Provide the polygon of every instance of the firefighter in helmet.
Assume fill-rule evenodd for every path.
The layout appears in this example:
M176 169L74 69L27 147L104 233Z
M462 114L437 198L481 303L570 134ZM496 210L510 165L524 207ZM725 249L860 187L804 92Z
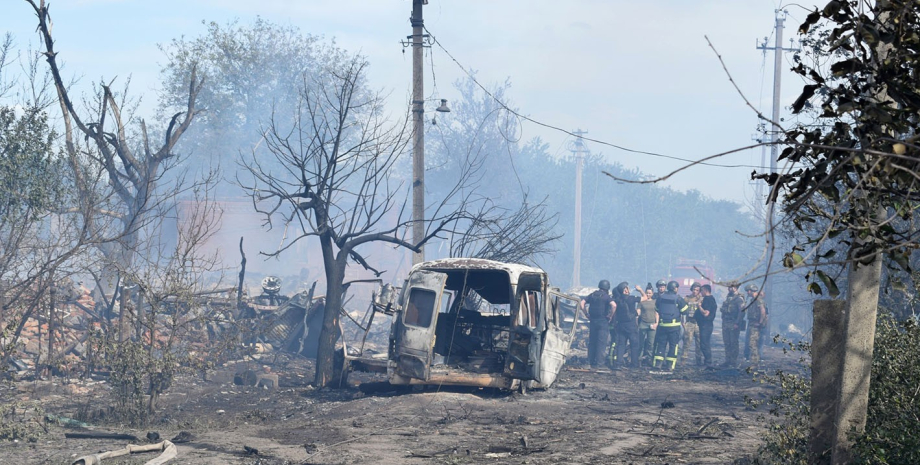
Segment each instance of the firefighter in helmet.
M656 353L653 360L653 367L661 367L667 370L672 370L676 367L681 326L681 316L686 314L689 308L686 303L677 293L679 285L676 281L670 281L666 286L666 292L658 297L656 301L656 309L660 318L656 336Z

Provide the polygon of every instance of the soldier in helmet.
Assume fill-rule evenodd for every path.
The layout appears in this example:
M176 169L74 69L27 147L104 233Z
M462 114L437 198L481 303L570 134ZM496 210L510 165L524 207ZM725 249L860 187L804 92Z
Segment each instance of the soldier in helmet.
M681 318L688 310L687 303L676 293L679 285L676 281L670 281L666 287L666 292L658 297L656 301L656 308L660 319L656 335L656 353L653 360L653 367L661 367L672 371L676 366L678 354L678 343L680 335Z
M739 346L739 337L744 324L744 311L745 305L744 298L738 291L739 285L736 281L727 283L728 294L721 308L722 328L723 342L725 346L725 354L726 359L722 365L724 367L734 368L738 366Z
M598 289L589 295L580 302L580 307L584 313L586 305L589 322L589 332L588 355L589 362L592 368L597 368L604 365L605 352L607 348L607 339L609 331L609 324L617 306L610 295L610 282L606 279L599 282Z
M760 345L761 333L766 330L767 322L767 310L762 297L759 287L755 284L748 284L745 289L752 301L747 311L748 321L748 346L750 353L749 359L751 366L756 367L760 361Z
M694 282L691 286L691 294L684 299L688 307L688 312L684 318L683 327L683 351L680 358L682 365L688 361L691 347L691 345L695 348L696 366L702 365L702 358L699 327L697 322L695 316L701 305L703 298L700 291L701 287L700 283Z
M646 298L643 294L641 297L631 295L628 282L622 282L615 288L614 299L617 304L614 318L616 327L615 336L616 334L615 353L612 363L613 369L617 370L625 361L627 345L629 349L629 367L634 368L639 366L640 351L639 332L637 321L639 314L637 304Z
M666 288L667 284L665 280L661 279L656 282L656 287L657 291L654 294L652 299L657 300L658 297L666 292Z

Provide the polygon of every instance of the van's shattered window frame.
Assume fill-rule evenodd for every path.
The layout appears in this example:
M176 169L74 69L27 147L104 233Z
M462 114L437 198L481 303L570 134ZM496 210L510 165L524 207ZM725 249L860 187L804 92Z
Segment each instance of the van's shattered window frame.
M414 287L410 289L410 294L403 320L406 325L422 328L429 328L434 320L435 306L438 297L436 292L428 289ZM430 301L426 302L420 302L418 297L424 294L430 294ZM419 307L419 303L424 303L426 308ZM422 321L427 321L424 325Z

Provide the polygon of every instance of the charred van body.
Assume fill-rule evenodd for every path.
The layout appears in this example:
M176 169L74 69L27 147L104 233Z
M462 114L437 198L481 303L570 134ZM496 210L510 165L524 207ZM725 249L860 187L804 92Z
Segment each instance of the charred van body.
M562 318L562 304L577 305L577 298L565 295L549 286L547 274L539 268L479 259L464 258L429 261L414 266L401 290L382 292L376 304L394 315L389 340L386 371L391 384L434 384L508 388L523 386L550 386L555 380L568 354L574 333L575 320Z

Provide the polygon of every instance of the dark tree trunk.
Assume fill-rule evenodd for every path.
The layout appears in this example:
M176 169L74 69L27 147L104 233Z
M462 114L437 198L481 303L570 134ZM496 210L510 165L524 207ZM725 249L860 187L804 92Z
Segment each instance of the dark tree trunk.
M338 380L333 379L336 370L335 363L335 345L338 338L339 316L342 305L342 295L347 255L340 250L338 254L334 253L331 238L321 236L321 242L327 281L323 324L319 339L314 386L320 388L335 384Z

